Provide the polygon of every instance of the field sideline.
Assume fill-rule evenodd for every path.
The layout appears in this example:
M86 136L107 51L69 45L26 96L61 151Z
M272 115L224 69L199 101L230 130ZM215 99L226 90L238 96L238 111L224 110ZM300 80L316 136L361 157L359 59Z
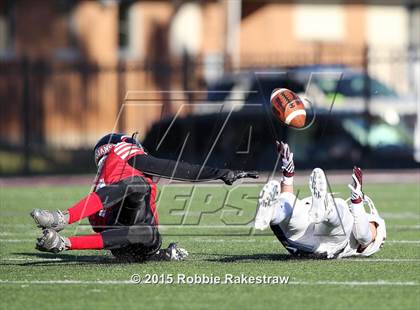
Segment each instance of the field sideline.
M364 190L374 201L387 222L388 238L383 251L367 259L325 260L293 260L269 232L256 233L249 227L255 212L255 202L261 185L248 184L236 187L229 191L227 186L205 186L175 185L161 186L158 206L165 246L171 241L177 241L190 252L189 260L182 262L150 262L143 264L118 264L107 252L78 251L55 255L37 252L34 248L35 238L39 233L28 214L32 208L64 209L85 195L89 190L89 186L72 186L0 187L0 302L3 309L25 308L68 309L93 307L131 309L149 307L156 309L215 309L219 308L258 309L277 308L300 309L309 307L327 309L418 309L420 304L420 209L419 183L396 184L368 184ZM224 278L226 274L252 276L279 276L288 277L288 284L222 284L218 285L158 284L133 284L130 280L132 274L182 275L191 276L197 274ZM84 223L66 230L66 235L88 233L90 228ZM344 184L331 188L346 198L348 192ZM308 194L307 186L298 186L300 198Z

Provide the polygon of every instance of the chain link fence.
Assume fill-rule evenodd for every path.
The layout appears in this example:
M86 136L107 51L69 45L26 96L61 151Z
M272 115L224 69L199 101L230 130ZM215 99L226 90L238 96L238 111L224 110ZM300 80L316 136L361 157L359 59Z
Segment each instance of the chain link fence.
M285 71L315 64L319 65L338 64L368 72L370 76L380 81L398 95L397 101L414 100L418 106L419 84L420 48L412 47L405 51L391 51L371 50L361 47L326 46L320 45L316 50L298 55L275 55L265 58L243 55L240 68L232 68L228 59L222 57L217 61L210 62L200 57L192 59L186 55L181 59L151 63L123 61L114 65L100 65L83 61L62 63L49 60L30 60L25 58L0 62L0 103L1 107L0 122L0 166L2 175L18 174L67 173L87 172L94 169L90 148L102 134L111 131L139 131L144 139L154 123L176 116L181 117L194 114L196 105L206 102L209 72L222 80L225 75L236 70L250 72L269 70ZM363 86L365 109L361 114L369 114L369 105L372 98L370 82L366 80ZM409 132L413 137L417 114L413 111L409 118ZM129 103L156 103L153 105L130 108ZM142 95L130 98L129 93L135 91Z

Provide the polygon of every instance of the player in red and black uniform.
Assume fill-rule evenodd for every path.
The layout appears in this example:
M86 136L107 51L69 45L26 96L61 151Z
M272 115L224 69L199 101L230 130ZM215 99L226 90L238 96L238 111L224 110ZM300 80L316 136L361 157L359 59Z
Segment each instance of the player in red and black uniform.
M161 244L161 237L158 230L158 216L155 203L157 187L152 177L156 176L187 181L206 181L219 179L230 185L238 179L248 177L255 178L259 176L254 172L234 171L227 169L220 169L157 158L147 154L140 143L133 137L121 134L112 133L105 136L99 140L94 149L96 163L98 167L94 190L84 198L66 211L53 211L34 209L31 214L38 226L43 229L43 236L38 239L36 246L37 250L57 253L66 250L97 249L110 249L115 256L130 259L141 260L153 258L182 259L189 253L173 244L164 250L160 250ZM87 217L96 233L88 235L67 237L60 236L58 232L68 225L77 222Z

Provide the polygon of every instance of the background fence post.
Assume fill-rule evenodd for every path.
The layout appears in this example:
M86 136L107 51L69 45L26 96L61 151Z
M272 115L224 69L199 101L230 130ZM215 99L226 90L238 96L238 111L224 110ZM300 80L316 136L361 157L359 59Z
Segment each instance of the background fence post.
M31 122L30 112L30 73L29 75L30 66L28 58L25 55L22 59L21 67L22 81L23 81L22 86L22 107L21 111L22 123L23 147L23 161L22 174L30 174L31 170L30 165L31 150L30 141L30 131L31 127L30 120Z
M119 113L121 109L122 109L120 117L117 121L117 130L120 132L124 132L128 129L126 127L125 118L126 110L124 106L127 92L126 83L126 76L128 72L128 71L125 65L125 62L120 60L117 65L116 69L117 73L117 97L118 95L117 104L117 113Z
M369 136L372 118L371 117L370 109L371 99L371 82L369 74L370 51L368 45L365 45L363 52L363 71L364 77L363 86L364 108L364 117L366 133L366 139L363 152L365 158L369 158L369 161L371 161L369 156L370 156Z

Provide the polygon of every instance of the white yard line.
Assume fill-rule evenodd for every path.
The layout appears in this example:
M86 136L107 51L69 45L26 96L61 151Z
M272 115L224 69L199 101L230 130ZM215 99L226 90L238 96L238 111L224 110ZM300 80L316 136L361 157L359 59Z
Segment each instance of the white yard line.
M12 257L8 258L0 258L0 261L36 261L36 262L40 261L63 261L63 259L59 258L25 258Z
M237 238L239 237L244 239L210 239L215 237L213 236L205 237L205 236L201 238L199 237L190 236L186 235L186 236L179 235L179 237L191 237L195 238L191 241L205 242L212 243L251 243L255 242L262 243L276 243L279 241L275 240L267 240L247 239L247 236L240 236L242 235L234 236L228 236ZM387 240L384 244L420 244L420 240ZM0 243L18 243L35 242L35 239L0 239Z
M20 224L16 223L18 224L2 224L0 225L0 229L3 228L9 227L16 228L28 228L33 227L33 228L37 227L33 224L24 224L18 223Z
M416 259L396 258L344 258L346 259L341 259L338 261L343 261L343 262L347 261L360 262L420 262L420 259Z
M0 239L0 243L20 243L31 242L35 242L35 239Z
M69 285L134 285L131 281L127 280L61 280L0 280L0 284L25 285L50 285L54 284ZM293 285L325 285L348 286L416 286L420 285L416 282L412 281L401 282L403 281L387 281L382 280L378 281L291 281L286 284ZM139 285L145 285L144 283Z
M398 263L402 262L411 263L420 262L420 259L400 258L344 258L346 259L333 260L331 261L348 262L389 262ZM53 258L48 258L16 257L6 257L4 258L0 258L0 260L5 262L9 261L14 262L12 261L21 262L38 262L59 261L68 261L68 259L63 259L55 257ZM85 258L80 259L80 262L92 262L99 261L105 259L109 259L113 260L111 256L98 256L91 259L83 259ZM74 261L78 261L76 255ZM222 256L224 255L219 255Z
M238 226L232 227L234 226L196 226L192 227L186 226L187 227L182 226L168 225L162 225L158 228L163 232L169 229L175 229L179 228L180 230L199 229L226 229L230 228L238 230ZM16 232L4 231L0 232L0 237L14 236L39 237L39 231L35 229L33 230L24 231ZM390 225L386 227L389 229L414 230L420 230L420 225ZM89 226L81 226L73 230L75 234L79 230L87 230L91 231L93 229ZM252 226L244 226L242 230L249 231L252 229ZM270 234L264 234L264 236L271 236L271 232ZM73 233L71 230L69 233ZM2 240L7 240L6 238Z
M380 215L385 219L416 219L416 220L420 219L420 215L418 213L410 212L387 212L381 212Z
M20 285L29 284L63 284L67 285L82 284L93 284L104 285L125 284L133 284L131 281L127 280L128 281L118 280L102 280L104 281L96 280L92 280L94 281L88 280L1 280L0 278L0 284L22 284Z
M387 240L386 239L385 244L387 243L391 243L404 244L404 243L409 244L420 244L420 240Z
M399 229L416 230L420 230L420 225L387 225L387 229Z
M196 237L192 240L195 241L201 242L216 243L250 243L254 242L263 243L276 243L279 241L275 240L267 240L247 239L218 239L202 238ZM385 244L391 243L389 244L420 244L420 240L389 240L385 241ZM237 236L240 237L242 236Z
M0 236L7 236L16 235L14 233L4 232L0 232Z
M292 281L287 284L300 285L333 285L356 286L416 286L420 285L416 282L412 281L405 282L391 281L312 281L314 282L308 281Z

